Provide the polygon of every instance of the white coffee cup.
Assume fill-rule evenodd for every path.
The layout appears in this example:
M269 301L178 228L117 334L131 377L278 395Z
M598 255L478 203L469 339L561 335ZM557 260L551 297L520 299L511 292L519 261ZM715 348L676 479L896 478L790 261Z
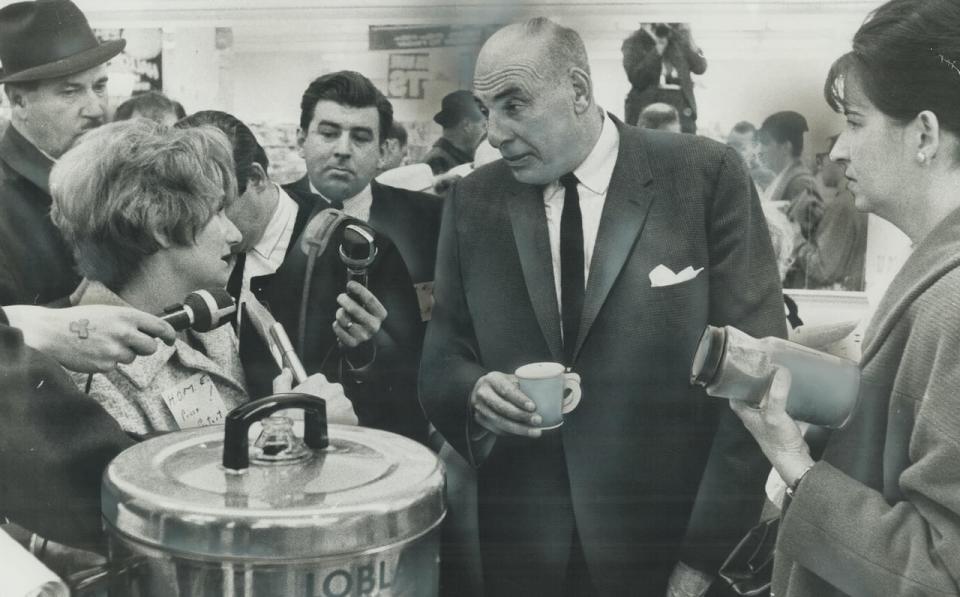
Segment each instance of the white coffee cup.
M578 404L581 397L580 376L572 372L567 372L562 364L553 362L538 362L521 366L515 371L521 391L535 403L537 412L542 418L541 429L553 429L563 424L563 415L572 411Z

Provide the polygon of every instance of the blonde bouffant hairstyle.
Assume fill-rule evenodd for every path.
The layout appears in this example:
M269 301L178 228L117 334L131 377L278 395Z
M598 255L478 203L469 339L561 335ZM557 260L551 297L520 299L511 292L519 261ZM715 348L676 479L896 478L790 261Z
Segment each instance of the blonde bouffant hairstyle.
M214 127L178 129L144 119L135 119L102 126L84 135L77 144L59 159L49 176L53 202L51 217L72 250L81 274L90 280L99 281L115 292L123 288L137 272L145 259L162 248L160 237L184 246L194 243L197 233L220 211L237 199L237 190L231 146L225 135Z

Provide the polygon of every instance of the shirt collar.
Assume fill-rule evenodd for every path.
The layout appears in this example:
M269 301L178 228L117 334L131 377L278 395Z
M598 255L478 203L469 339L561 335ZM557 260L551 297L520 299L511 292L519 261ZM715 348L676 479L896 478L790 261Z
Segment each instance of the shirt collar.
M283 238L288 223L291 217L295 217L298 207L295 201L278 185L274 183L278 196L277 205L265 230L259 241L251 249L269 261L271 256Z
M56 164L58 160L51 155L45 151L37 147L37 149L39 152L53 163Z
M601 133L595 145L586 158L573 172L581 185L598 195L604 195L609 185L618 155L620 136L616 126L610 118L604 117L602 123Z
M11 122L0 142L0 158L19 174L27 179L49 196L49 175L54 162L48 155L41 151L31 142Z
M356 201L358 198L362 200L372 199L372 192L370 182L365 187L354 196L344 200L342 204L346 205L347 203ZM318 191L308 176L308 182L310 187L310 191L324 199L327 203L331 203L331 201Z

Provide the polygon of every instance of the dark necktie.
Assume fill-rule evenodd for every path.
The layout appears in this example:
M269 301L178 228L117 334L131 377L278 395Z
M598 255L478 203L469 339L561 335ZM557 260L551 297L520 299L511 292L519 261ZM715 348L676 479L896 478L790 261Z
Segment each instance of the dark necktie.
M236 257L235 264L228 281L226 288L235 301L239 303L243 280L243 276L245 265L246 253L239 253Z
M564 357L567 365L572 365L584 300L584 246L582 220L576 176L570 172L559 179L565 190L560 229L561 287L561 303Z
M238 308L231 319L235 331L239 331L238 324L240 320L240 298L243 281L243 276L245 265L246 253L239 253L236 257L235 264L227 283L226 289L234 300Z

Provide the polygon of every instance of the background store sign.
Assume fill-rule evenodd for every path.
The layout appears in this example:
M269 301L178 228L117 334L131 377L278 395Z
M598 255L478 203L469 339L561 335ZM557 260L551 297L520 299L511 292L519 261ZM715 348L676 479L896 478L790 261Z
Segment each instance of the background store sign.
M388 25L384 26L369 26L369 44L370 50L408 50L428 48L458 46L479 46L494 32L502 25L445 25L427 26Z
M389 55L388 70L387 97L395 99L423 99L425 95L425 83L432 78L429 69L429 53L394 53Z

